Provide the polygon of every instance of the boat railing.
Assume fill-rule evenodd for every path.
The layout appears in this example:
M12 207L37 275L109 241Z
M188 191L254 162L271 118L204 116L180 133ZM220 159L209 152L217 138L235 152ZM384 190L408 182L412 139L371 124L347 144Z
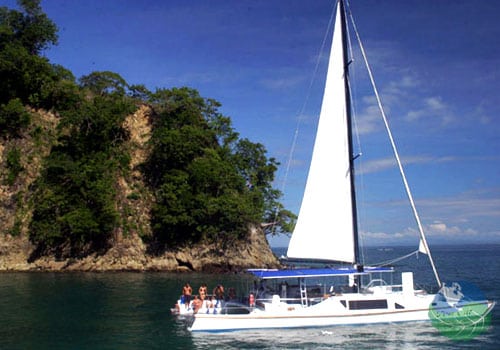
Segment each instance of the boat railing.
M366 293L370 294L377 293L382 293L399 292L403 290L403 285L401 284L389 284L383 279L372 279L367 285L362 287L361 290L362 293Z
M275 298L262 298L256 299L256 304L258 305L264 303L277 304L282 302L287 304L294 305L302 305L303 307L303 302L302 298L282 298L280 297L279 299ZM307 302L308 306L316 304L328 298L333 295L325 295L320 297L318 296L313 297L309 297L307 298Z

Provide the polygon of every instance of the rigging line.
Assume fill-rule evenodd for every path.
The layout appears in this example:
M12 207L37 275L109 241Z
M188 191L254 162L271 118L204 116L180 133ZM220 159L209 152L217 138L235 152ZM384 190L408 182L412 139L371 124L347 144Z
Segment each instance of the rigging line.
M386 266L405 259L418 254L418 249L414 251L401 257L390 260L385 261L375 264L373 264L374 266L379 267Z
M419 216L413 199L399 155L388 122L385 112L382 105L381 101L368 60L353 18L352 13L349 14L360 48L371 83L384 123L398 166L411 207L419 230L421 241L429 258L429 260L439 287L443 286L442 285L429 248L427 242Z
M320 63L324 53L329 33L334 21L335 13L335 7L333 7L332 13L329 20L317 58L314 70L310 80L308 88L306 93L304 102L298 114L297 119L297 123L294 134L290 151L288 157L282 184L281 193L284 193L291 165L295 151L296 146L300 128L302 121L304 112L309 100L314 82L316 78L319 68ZM273 223L272 230L271 228L272 234L274 234L279 213L279 209L276 207Z

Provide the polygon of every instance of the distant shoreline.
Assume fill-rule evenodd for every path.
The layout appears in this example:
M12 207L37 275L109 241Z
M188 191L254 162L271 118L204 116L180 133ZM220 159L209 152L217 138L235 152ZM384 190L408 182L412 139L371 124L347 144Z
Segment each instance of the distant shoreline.
M429 243L431 251L436 250L442 250L446 249L450 250L471 248L472 249L491 248L495 248L500 249L500 243L473 243L464 242L460 243ZM419 245L407 244L401 244L399 245L368 245L363 248L366 249L408 249L412 249L417 250ZM271 247L271 249L274 253L278 252L281 254L286 253L288 247Z
M497 246L500 250L500 242L496 243L473 243L464 242L460 243L429 243L431 250L437 248L448 248L465 247L463 246L472 247L492 247ZM416 250L418 247L418 245L404 244L400 245L396 245L367 245L363 247L368 249L391 248L413 248ZM279 250L285 250L289 247L285 246L280 247L271 247L272 251Z

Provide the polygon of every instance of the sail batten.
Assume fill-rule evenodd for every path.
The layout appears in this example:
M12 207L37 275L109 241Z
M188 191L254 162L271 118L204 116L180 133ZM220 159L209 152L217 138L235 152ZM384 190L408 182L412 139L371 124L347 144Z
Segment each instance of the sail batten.
M356 263L355 216L353 212L354 208L351 186L351 155L349 135L349 129L345 66L344 49L342 34L342 9L338 4L336 15L334 32L323 99L313 152L304 194L296 226L289 244L287 256L293 259L314 259L340 261L352 263Z

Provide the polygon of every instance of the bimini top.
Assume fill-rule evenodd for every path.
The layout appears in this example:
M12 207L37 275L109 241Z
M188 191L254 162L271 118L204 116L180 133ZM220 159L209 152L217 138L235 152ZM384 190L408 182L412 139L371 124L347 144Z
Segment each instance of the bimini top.
M393 268L389 267L364 267L364 272L359 272L356 268L351 267L347 268L321 268L311 269L307 268L301 269L287 269L283 270L273 269L248 269L247 271L259 278L264 279L278 279L302 277L306 278L315 277L343 276L352 275L365 275L373 273L377 273L394 272Z

